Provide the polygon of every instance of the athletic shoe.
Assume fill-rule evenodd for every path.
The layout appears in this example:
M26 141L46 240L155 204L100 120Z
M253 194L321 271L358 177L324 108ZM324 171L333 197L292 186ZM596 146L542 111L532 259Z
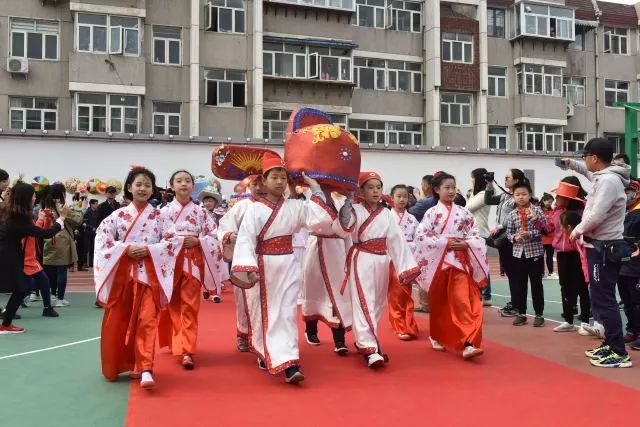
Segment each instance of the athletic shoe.
M404 341L408 341L412 339L413 338L410 334L404 333L400 333L398 334L397 334L399 339Z
M259 369L267 371L267 366L265 362L261 359L258 358L257 361Z
M626 343L630 343L634 341L639 338L637 334L631 332L627 332L624 337L625 344Z
M187 355L183 355L181 363L184 369L189 370L193 370L195 366L193 359L191 355L185 354Z
M640 351L640 338L639 338L633 342L629 344L630 348L634 349L632 350Z
M57 303L62 303L65 307L70 305L70 302L68 300L64 299L58 299Z
M28 296L26 296L23 300L21 304L21 307L24 308L28 308L30 303L30 297Z
M289 384L296 384L302 382L305 378L303 374L300 370L298 366L292 366L290 367L285 369L285 382Z
M51 307L46 307L43 309L42 316L45 317L59 317L59 314Z
M536 315L534 319L533 326L536 327L543 327L545 323L545 319L540 315Z
M429 337L430 342L432 347L435 351L440 351L442 352L446 351L445 347L435 340L433 338Z
M141 380L140 382L141 388L148 390L155 388L155 384L151 371L143 371L141 375Z
M597 367L612 368L627 368L632 367L632 362L629 355L621 356L616 353L612 351L607 355L602 358L598 359L593 359L590 361L592 365Z
M414 308L414 312L427 313L429 313L429 308L426 306L417 306Z
M501 317L514 317L518 316L519 313L518 310L511 308L509 309L504 309L500 310L500 313Z
M563 322L558 326L553 329L554 332L573 332L577 330L578 328L574 325L567 322Z
M585 352L586 357L590 358L591 359L599 359L604 357L610 353L612 352L610 346L603 343L602 345L586 351Z
M477 348L472 345L467 345L464 349L462 353L463 358L467 360L468 360L481 355L484 353L484 350L480 348Z
M488 306L492 306L492 300L490 299L483 299L483 306L488 307Z
M592 334L585 328L589 327L590 329L590 325L588 323L582 322L578 330L578 334L582 336L592 336Z
M42 300L41 296L35 293L31 293L29 297L31 302L41 301Z
M58 300L56 296L52 294L50 297L52 306L55 306Z
M510 311L514 309L512 302L508 302L502 309L499 310L503 311Z
M585 324L584 329L594 336L601 339L604 339L604 326L595 320L593 325L594 326L592 326Z
M385 362L384 358L378 353L372 353L374 354L370 354L367 358L368 367L374 369L375 369L379 368L383 366Z
M336 342L335 344L334 351L337 355L341 356L345 356L347 355L349 351L347 346L346 346L345 342Z
M3 309L0 313L0 319L4 319L4 316L6 312L6 309ZM13 318L15 320L20 320L21 318L21 316L20 315L16 313Z
M129 373L128 375L130 379L135 380L141 379L142 374L140 373L142 372L134 371L129 371Z
M527 316L518 314L513 321L513 326L522 326L528 323Z
M552 273L547 276L547 279L554 280L558 280L559 278L558 274L554 273Z
M0 335L18 334L26 332L25 331L25 329L14 325L4 326L5 325L0 325Z
M219 295L215 295L212 297L212 301L215 303L219 303L223 300L222 299Z
M240 352L248 352L249 350L249 346L247 338L238 336L240 337L237 337L237 351Z
M306 342L310 345L317 346L321 344L321 343L317 335L318 334L312 334L305 332L305 334Z

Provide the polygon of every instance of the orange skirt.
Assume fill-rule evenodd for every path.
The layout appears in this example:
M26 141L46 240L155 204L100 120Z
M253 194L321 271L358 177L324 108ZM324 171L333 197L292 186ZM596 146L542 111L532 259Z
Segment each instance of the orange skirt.
M390 263L390 281L388 289L388 303L389 319L393 329L396 334L407 334L413 337L417 337L418 333L418 327L414 317L414 305L411 293L411 285L402 285L399 280L398 276L392 263Z
M438 273L429 290L430 316L430 336L448 349L454 351L462 351L467 343L476 347L480 347L482 338L483 308L478 287L474 285L468 274L453 268Z

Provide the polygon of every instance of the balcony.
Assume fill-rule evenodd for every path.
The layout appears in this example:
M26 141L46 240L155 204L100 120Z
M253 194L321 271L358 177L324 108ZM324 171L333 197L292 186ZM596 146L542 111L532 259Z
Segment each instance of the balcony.
M511 32L510 37L512 40L520 38L536 38L548 40L555 40L563 42L570 43L575 41L575 17L573 9L560 5L520 1L511 7Z
M265 4L273 3L276 4L284 4L295 5L307 8L318 8L345 12L347 13L351 13L355 12L355 0L265 0Z

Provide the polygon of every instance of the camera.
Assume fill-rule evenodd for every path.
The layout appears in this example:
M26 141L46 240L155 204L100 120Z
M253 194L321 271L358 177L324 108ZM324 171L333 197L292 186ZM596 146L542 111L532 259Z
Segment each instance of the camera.
M495 173L493 172L488 172L484 174L483 177L487 182L493 182L495 177Z

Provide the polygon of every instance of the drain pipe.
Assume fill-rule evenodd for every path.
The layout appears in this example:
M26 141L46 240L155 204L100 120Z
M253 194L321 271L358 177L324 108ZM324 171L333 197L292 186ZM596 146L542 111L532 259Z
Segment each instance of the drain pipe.
M597 24L594 33L594 62L595 84L595 91L596 95L595 102L595 108L596 134L593 136L600 137L601 119L601 114L600 110L601 102L601 96L600 92L601 84L601 80L599 72L599 33L600 19L602 15L602 11L598 8L597 0L591 0L592 6L593 6Z
M253 97L252 120L253 124L251 133L254 138L262 138L263 106L264 106L263 99L263 0L253 0L253 24L254 28L253 35L253 89L252 93Z
M191 0L190 46L190 69L189 114L189 135L196 136L200 135L199 121L200 77L200 22L201 0Z

